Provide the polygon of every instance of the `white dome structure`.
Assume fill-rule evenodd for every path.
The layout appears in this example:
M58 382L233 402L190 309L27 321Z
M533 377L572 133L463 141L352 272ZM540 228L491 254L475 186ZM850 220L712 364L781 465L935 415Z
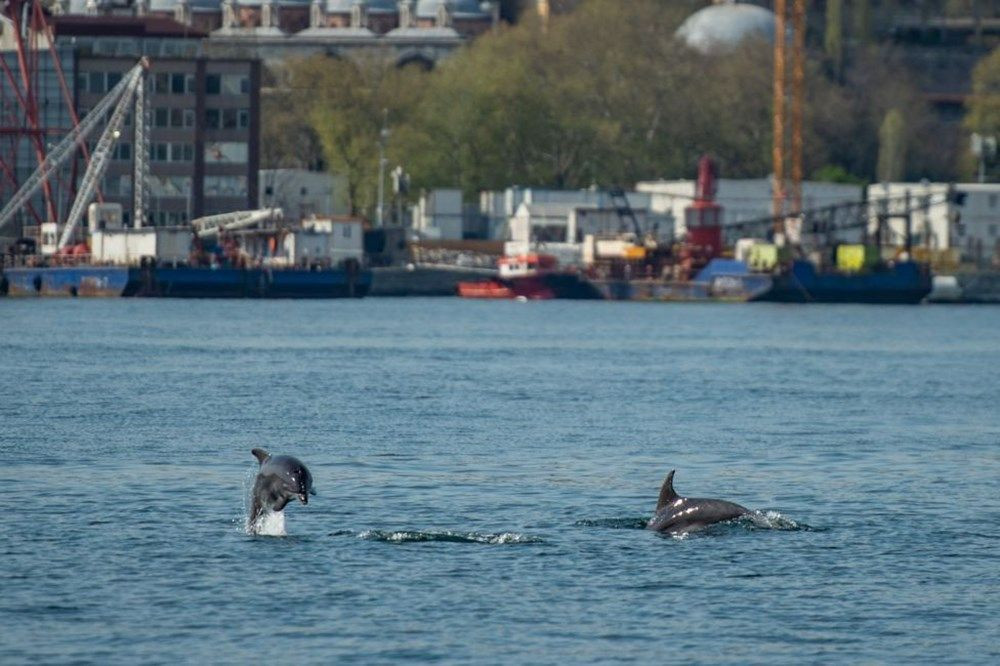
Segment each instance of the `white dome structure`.
M728 50L751 38L764 39L773 43L775 31L775 15L772 11L756 5L732 2L722 2L702 9L690 16L680 27L676 33L687 45L703 53L710 53Z

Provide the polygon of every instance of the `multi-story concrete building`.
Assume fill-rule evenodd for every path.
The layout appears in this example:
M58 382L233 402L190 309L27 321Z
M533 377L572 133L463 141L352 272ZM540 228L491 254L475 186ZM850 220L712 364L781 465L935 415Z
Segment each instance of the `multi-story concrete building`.
M260 62L251 58L207 58L202 47L206 33L167 18L152 16L91 16L65 15L52 18L54 41L78 115L85 116L144 55L152 62L147 77L147 101L149 136L148 223L164 225L179 224L198 216L256 207L258 199ZM136 149L133 140L134 119L128 115L123 136L117 141L100 189L106 202L122 203L125 224L132 224L133 171ZM59 92L48 51L39 51L39 71L45 73L47 82L38 103L50 118L47 140L54 143L71 127L66 100ZM20 148L19 183L38 165L33 153L26 157L24 147ZM82 174L82 155L78 155L76 169L63 170L71 184L73 173ZM0 92L6 102L17 96L8 89ZM9 80L2 79L0 88L10 88ZM14 58L9 51L3 57Z

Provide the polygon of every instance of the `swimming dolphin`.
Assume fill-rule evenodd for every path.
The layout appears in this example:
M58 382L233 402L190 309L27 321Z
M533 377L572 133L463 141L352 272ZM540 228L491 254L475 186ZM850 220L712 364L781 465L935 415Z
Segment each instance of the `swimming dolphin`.
M302 462L292 456L272 456L265 450L254 448L251 452L261 464L252 489L252 506L249 521L252 530L255 526L258 518L265 509L277 512L282 511L289 501L297 497L303 504L308 504L308 495L316 495L311 474Z
M667 476L661 488L655 513L647 525L647 529L670 534L681 534L704 527L711 524L732 519L748 513L749 509L734 503L717 499L681 497L675 492L673 485L674 469Z

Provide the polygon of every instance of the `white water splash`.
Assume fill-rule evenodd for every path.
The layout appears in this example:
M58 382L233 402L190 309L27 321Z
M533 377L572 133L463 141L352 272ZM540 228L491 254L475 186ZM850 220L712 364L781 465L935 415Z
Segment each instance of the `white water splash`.
M371 541L380 541L390 543L447 542L458 543L475 543L491 545L500 545L538 543L540 538L514 532L494 533L460 532L446 531L395 531L367 530L357 534L358 538Z
M743 517L754 527L762 529L785 530L797 530L802 528L797 522L787 517L776 511L754 511Z
M243 480L244 512L243 524L245 533L249 535L270 536L282 537L287 535L284 512L263 511L254 523L251 523L250 518L252 506L252 491L257 474L257 468L247 470Z
M287 536L284 512L264 511L252 525L248 519L246 525L246 532L251 535L268 536Z

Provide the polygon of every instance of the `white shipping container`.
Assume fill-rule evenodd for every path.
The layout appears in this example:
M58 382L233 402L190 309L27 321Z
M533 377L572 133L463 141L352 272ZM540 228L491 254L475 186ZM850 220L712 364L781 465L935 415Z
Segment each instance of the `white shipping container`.
M187 227L146 227L137 229L97 230L92 233L90 243L92 259L98 263L108 263L124 265L137 265L143 257L153 257L160 262L177 262L186 261L190 255L191 230Z
M284 240L284 250L290 262L296 264L307 263L311 261L328 261L335 265L346 259L363 260L363 231L360 222L321 221L313 224L311 228L295 230L287 235Z

